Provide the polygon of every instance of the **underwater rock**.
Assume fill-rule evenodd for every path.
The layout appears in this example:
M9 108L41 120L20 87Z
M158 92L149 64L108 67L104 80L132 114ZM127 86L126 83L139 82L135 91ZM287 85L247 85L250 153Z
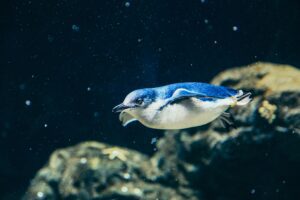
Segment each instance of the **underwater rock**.
M291 66L259 62L242 68L234 68L221 73L213 79L212 83L225 86L242 89L252 92L254 97L249 110L249 107L238 108L234 108L233 111L236 115L237 121L241 124L253 125L253 123L259 123L254 125L257 126L259 125L264 126L266 121L270 124L274 123L272 127L279 126L286 127L292 129L300 129L300 78L300 70Z
M290 66L267 63L257 63L249 66L227 70L221 73L213 79L212 83L241 89L253 92L253 100L248 107L233 108L230 110L236 121L237 129L226 130L216 121L209 125L181 131L169 131L158 141L157 146L158 151L150 158L136 151L95 142L86 142L73 147L55 151L51 156L47 165L40 170L32 182L23 200L46 199L69 199L92 199L103 200L110 199L181 200L230 200L253 199L259 200L290 199L300 199L299 181L300 157L299 151L300 143L300 71Z
M206 127L175 132L168 132L158 143L158 150L152 159L158 162L156 166L162 171L170 175L170 180L177 180L182 184L187 184L191 188L202 191L206 199L212 200L269 199L300 199L299 182L300 156L299 152L300 142L300 133L299 129L300 117L300 71L290 66L265 63L258 63L245 67L232 69L225 71L214 78L212 83L243 89L253 93L253 101L246 107L233 108L231 111L236 120L237 128L228 132L221 127L217 121Z
M189 199L194 200L198 199L194 195L192 190L181 188L173 188L167 185L160 184L159 180L162 173L153 166L148 157L135 151L119 147L113 147L105 144L94 142L86 142L75 146L58 150L52 154L47 165L40 170L32 181L30 186L23 200L45 199L49 200L64 199L88 200L92 199L103 200L120 199L135 200L142 199L151 200L155 199L168 200L180 200Z

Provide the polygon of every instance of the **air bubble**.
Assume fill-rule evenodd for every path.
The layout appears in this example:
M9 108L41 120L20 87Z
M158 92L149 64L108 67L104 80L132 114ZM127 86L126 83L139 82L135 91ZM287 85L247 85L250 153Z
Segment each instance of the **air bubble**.
M31 106L32 102L30 100L26 100L25 103L26 106Z
M130 2L125 2L125 7L130 7Z
M238 27L237 26L233 26L232 29L234 31L238 31Z

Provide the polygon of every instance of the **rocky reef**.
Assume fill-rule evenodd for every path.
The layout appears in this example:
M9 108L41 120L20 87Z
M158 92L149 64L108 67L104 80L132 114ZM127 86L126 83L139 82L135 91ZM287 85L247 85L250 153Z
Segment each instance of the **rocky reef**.
M293 67L285 65L277 65L269 63L256 63L248 66L235 68L225 71L214 78L211 83L242 89L253 93L253 102L247 107L234 108L229 111L234 115L237 128L227 131L216 121L207 126L187 130L167 132L157 143L157 151L151 158L136 151L95 142L85 142L75 146L55 151L51 156L48 163L40 170L32 181L23 199L28 200L40 199L55 200L63 199L72 200L84 200L88 199L99 200L117 199L132 200L138 199L155 200L223 200L260 199L268 200L283 199L300 199L299 181L300 155L300 71Z
M104 144L96 142L85 142L76 146L55 151L51 156L48 164L42 169L38 173L32 182L30 187L24 199L81 199L85 200L92 199L106 200L117 199L150 199L197 199L194 197L196 192L190 189L182 187L175 188L163 183L163 179L166 179L165 174L153 165L153 161L146 156L135 151L119 147L114 147Z

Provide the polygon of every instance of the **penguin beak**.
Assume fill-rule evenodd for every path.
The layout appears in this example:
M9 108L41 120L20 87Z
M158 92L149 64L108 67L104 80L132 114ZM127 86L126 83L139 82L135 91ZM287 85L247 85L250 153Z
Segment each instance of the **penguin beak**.
M135 106L128 105L124 105L123 103L121 104L120 104L116 106L112 109L112 112L116 113L117 112L121 112L126 109L130 108L134 108Z

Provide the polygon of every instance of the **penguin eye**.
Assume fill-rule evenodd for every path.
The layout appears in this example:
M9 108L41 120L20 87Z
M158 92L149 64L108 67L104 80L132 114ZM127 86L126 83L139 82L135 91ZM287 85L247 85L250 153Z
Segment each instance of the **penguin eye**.
M143 99L142 98L139 98L136 100L136 104L141 105L143 103Z

